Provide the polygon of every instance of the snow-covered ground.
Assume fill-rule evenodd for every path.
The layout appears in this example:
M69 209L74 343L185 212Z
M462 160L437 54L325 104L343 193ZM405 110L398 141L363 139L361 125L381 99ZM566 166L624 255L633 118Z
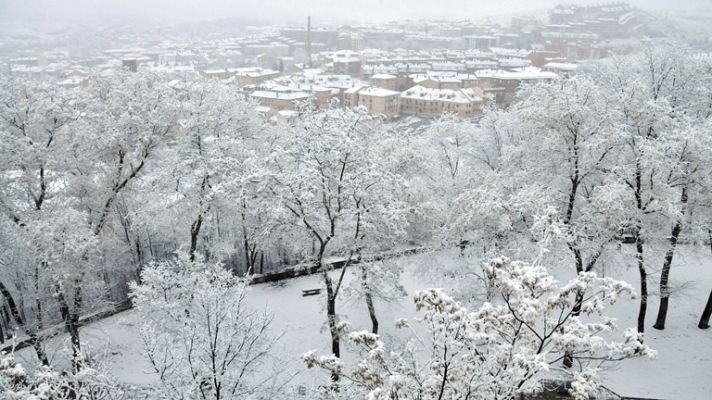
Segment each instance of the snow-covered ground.
M696 325L712 285L712 258L709 254L709 248L695 248L683 246L676 257L671 274L672 285L678 289L671 299L667 327L663 332L651 328L657 312L657 274L653 271L648 284L653 294L649 301L646 329L646 339L649 345L658 351L657 360L639 359L629 360L606 372L605 385L620 395L666 399L707 399L712 391L712 330L701 331ZM274 314L273 333L284 334L273 354L278 360L272 367L283 369L286 375L298 373L293 384L323 382L328 378L320 371L305 371L299 355L313 349L325 354L329 347L329 335L325 327L325 316L323 310L323 295L302 297L301 290L321 287L320 277L315 275L272 284L250 286L248 299L252 306L266 309ZM129 310L81 329L83 340L91 345L95 352L107 352L112 373L120 380L129 384L143 385L155 382L148 363L141 357L141 344L135 328L136 316ZM383 334L393 333L393 320L402 317L411 319L417 316L410 295L396 302L376 304ZM366 306L360 301L346 299L337 303L337 312L351 323L354 329L370 329ZM620 328L635 326L638 307L638 300L625 300L609 309L608 315L618 318ZM436 285L423 279L421 274L414 273L418 268L407 268L403 277L403 284L408 293ZM621 257L621 264L614 275L638 287L638 272L630 258ZM437 266L438 256L425 254L407 257L406 263ZM24 349L20 355L32 363L32 353ZM58 349L67 344L58 338L52 345ZM652 257L651 269L656 270L659 257ZM347 272L347 281L354 276ZM560 273L564 281L566 273Z
M712 330L702 330L697 327L701 314L712 287L712 261L709 248L692 248L684 246L676 256L671 272L672 287L677 289L670 298L670 306L665 330L661 331L652 328L656 318L659 302L658 271L654 271L648 282L650 293L646 318L646 340L649 346L658 351L657 360L639 359L627 360L616 369L607 373L606 385L619 394L634 397L648 397L673 400L678 399L712 399ZM636 326L638 307L638 301L625 301L612 307L609 314L617 318L621 327ZM638 270L629 262L630 267L619 277L631 283L637 290L639 285ZM659 269L662 265L661 257L655 257L656 263L649 269Z

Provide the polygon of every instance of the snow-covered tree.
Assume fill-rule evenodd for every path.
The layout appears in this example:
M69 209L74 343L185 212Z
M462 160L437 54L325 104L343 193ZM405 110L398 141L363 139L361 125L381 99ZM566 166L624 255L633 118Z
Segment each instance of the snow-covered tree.
M700 230L694 220L710 213L712 204L707 203L712 185L709 172L712 168L712 162L707 155L712 153L712 138L709 134L708 124L700 125L690 120L677 123L675 128L662 133L658 139L658 143L668 161L668 174L663 184L670 188L669 197L658 196L663 208L659 211L667 218L670 232L663 262L659 284L660 294L660 302L654 329L664 329L668 310L669 299L672 292L669 281L672 264L678 242L685 229L687 236L696 242L705 240L695 240L694 232ZM679 119L687 119L683 115Z
M407 156L399 155L409 184L409 200L415 207L420 218L414 221L434 239L439 239L441 231L446 228L452 204L451 200L460 195L469 181L473 179L479 166L478 151L484 146L479 146L480 129L472 122L452 115L445 115L423 126L411 133L401 134L400 145Z
M371 333L378 333L380 325L376 310L375 304L377 300L388 303L393 302L405 296L406 292L400 281L403 270L403 266L399 259L391 260L373 260L361 258L357 266L357 271L358 279L353 280L344 287L343 296L348 299L356 301L364 301L371 321Z
M269 356L270 351L276 340L268 331L272 319L270 315L250 308L245 302L247 280L237 277L218 263L204 263L198 257L193 261L187 253L179 253L175 260L154 262L147 265L142 272L142 284L132 284L132 300L140 319L139 328L144 347L144 353L159 378L162 392L173 398L223 399L242 398L255 395L265 388L263 383L270 379L256 373Z
M51 82L18 79L2 76L0 80L0 172L0 211L2 218L11 220L19 229L9 228L5 231L14 237L13 247L17 251L22 249L25 253L12 258L18 264L4 265L0 279L0 291L9 305L10 311L15 322L31 340L39 360L46 365L48 360L41 343L42 339L40 333L45 327L43 323L45 300L41 294L44 290L39 281L47 266L32 257L31 253L33 245L27 238L33 236L26 231L28 227L34 227L52 212L53 205L46 211L48 204L62 185L66 170L65 156L73 143L68 132L70 126L78 117L76 94L64 90ZM32 305L25 311L22 304ZM14 291L12 287L17 287L20 291Z
M155 149L175 123L173 94L165 81L149 74L117 74L95 78L86 90L68 90L51 81L38 84L32 81L3 80L2 103L0 114L2 141L3 185L0 201L3 217L15 222L23 236L31 269L22 273L29 278L37 297L31 301L36 328L31 328L19 309L13 313L17 323L23 326L34 343L42 339L32 330L42 330L45 313L55 311L48 319L60 318L71 337L75 360L80 359L79 318L89 308L99 304L105 293L102 286L109 286L124 264L112 227L115 205L144 169ZM104 257L112 258L112 272L103 268ZM48 363L39 345L34 345L40 361ZM9 286L3 283L3 297L13 296ZM40 293L51 294L49 306L39 297Z
M279 133L270 162L272 184L268 188L278 201L270 212L281 216L283 225L308 240L302 252L318 266L326 289L326 307L327 321L331 335L332 352L336 357L340 357L340 335L337 329L338 321L336 305L347 267L366 250L389 249L399 240L398 231L404 223L400 213L402 207L395 196L400 179L387 168L379 145L386 133L380 120L370 117L361 111L330 109L325 112L306 112L292 125L285 126L284 131ZM326 258L334 255L346 256L347 260L336 280L332 278ZM369 312L374 320L373 306L369 304ZM369 273L363 268L362 276Z
M107 277L101 268L102 257L112 255L116 238L108 227L112 226L116 201L132 186L176 123L176 106L174 92L167 82L155 75L119 73L94 81L87 90L82 107L82 117L69 133L73 144L64 155L66 170L64 192L73 209L84 214L83 227L77 224L75 230L92 232L96 247L89 247L80 255L81 263L68 262L57 264L48 271L53 295L57 301L64 324L72 339L75 360L79 358L80 342L78 330L79 319L87 304L94 304L87 295L86 289L96 285L97 281L89 278L96 275ZM73 274L62 273L62 268L74 270ZM69 231L61 231L63 240ZM81 244L66 242L64 246Z
M245 253L245 270L253 269L257 252L256 225L255 216L259 213L253 203L254 193L253 187L260 170L259 163L264 157L269 137L265 132L269 129L254 111L254 105L224 83L213 81L188 80L172 83L181 103L179 125L170 148L163 152L160 169L150 179L152 186L161 189L164 199L163 206L170 214L163 213L163 217L172 221L186 231L184 237L189 238L188 251L192 258L200 249L208 257L216 256L225 258L241 248ZM224 235L242 244L237 250L232 242L228 247L219 242L224 239L210 233L217 232L221 235L230 230L240 231L239 239ZM200 240L212 240L216 242L200 246ZM261 146L264 150L258 155L254 151ZM185 214L193 216L188 220L184 219Z
M470 251L478 254L481 260L503 252L521 256L537 249L544 237L548 238L546 262L553 267L571 269L577 273L594 271L613 240L617 239L625 222L623 187L606 176L613 161L612 152L619 144L612 122L615 112L607 103L598 84L590 76L578 75L525 87L520 93L521 101L506 111L487 110L475 135L477 139L469 152L475 155L470 180L455 198L446 233L451 237L460 237L473 245ZM467 275L483 277L482 272L475 268ZM553 228L561 232L554 237L544 233ZM453 292L461 302L467 298L457 292ZM465 263L473 268L480 263Z
M697 130L709 107L709 96L702 81L709 68L682 49L670 45L658 46L650 44L644 47L642 53L617 59L603 70L599 77L609 102L620 110L614 124L623 144L617 149L616 159L617 167L610 169L628 193L628 223L625 229L635 243L635 257L640 276L640 305L638 317L638 331L644 332L648 297L648 268L650 257L646 258L644 243L650 244L668 243L660 280L661 300L656 327L663 329L669 295L668 278L678 238L685 223L685 215L689 212L690 198L699 186L702 155L709 150L705 133L700 135Z

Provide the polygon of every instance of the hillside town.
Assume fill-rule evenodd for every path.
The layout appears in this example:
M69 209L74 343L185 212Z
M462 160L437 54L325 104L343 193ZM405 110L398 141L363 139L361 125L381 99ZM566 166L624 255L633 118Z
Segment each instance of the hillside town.
M397 21L385 24L365 24L324 28L308 19L303 27L253 26L245 36L184 43L140 37L127 39L131 46L107 49L92 57L78 58L66 51L46 51L38 54L24 48L1 60L12 75L51 75L64 77L60 84L69 87L85 87L92 76L119 68L150 71L178 78L190 74L223 81L256 101L256 110L266 118L278 121L290 120L305 105L327 107L335 104L345 107L365 107L369 113L390 119L408 116L428 118L450 113L467 118L478 117L487 106L507 107L516 101L516 94L522 85L554 79L558 75L573 74L592 60L604 58L613 52L626 53L632 39L663 36L651 16L642 10L622 2L588 6L562 5L549 10L545 18L512 17L508 25L462 21Z

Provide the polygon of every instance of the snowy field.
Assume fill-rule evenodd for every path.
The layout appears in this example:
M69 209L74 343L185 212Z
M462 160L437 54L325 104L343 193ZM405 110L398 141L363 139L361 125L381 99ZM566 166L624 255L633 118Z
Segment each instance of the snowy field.
M682 399L709 399L712 392L712 330L699 330L696 325L712 285L712 261L708 248L683 247L676 256L671 275L672 284L677 290L671 299L667 328L663 331L652 329L658 306L656 271L658 256L651 257L652 271L649 281L651 291L646 324L646 339L649 345L658 352L657 360L639 359L627 360L614 369L606 371L604 385L621 395L675 400ZM272 368L281 368L286 375L295 374L292 385L326 382L327 375L320 371L305 371L299 355L311 349L327 354L329 346L329 334L325 328L324 295L302 297L301 290L321 287L321 277L314 275L281 282L277 285L265 284L250 287L248 301L255 307L268 309L275 316L271 331L284 334L275 352L274 365L264 367L263 371L268 374ZM150 365L141 357L141 344L136 331L134 313L128 311L82 328L81 333L84 342L89 343L95 353L106 353L108 366L116 377L127 384L146 385L156 381L156 377L150 373ZM393 303L376 302L382 333L389 334L394 331L393 320L402 317L411 319L417 316L411 295ZM363 301L345 299L337 303L337 311L343 319L350 321L354 329L370 329L370 323ZM620 329L635 325L638 307L638 300L626 300L609 309L608 315L618 318ZM440 285L422 280L423 273L415 274L417 266L405 269L403 283L409 295L417 290ZM436 266L443 255L425 254L405 258L405 265ZM621 267L616 275L638 288L638 273L630 259L622 257L628 267ZM66 343L57 338L52 344L56 350L49 352L56 357ZM18 357L28 363L33 363L31 354L26 348ZM557 273L564 280L567 273ZM347 272L347 280L353 279L352 275Z

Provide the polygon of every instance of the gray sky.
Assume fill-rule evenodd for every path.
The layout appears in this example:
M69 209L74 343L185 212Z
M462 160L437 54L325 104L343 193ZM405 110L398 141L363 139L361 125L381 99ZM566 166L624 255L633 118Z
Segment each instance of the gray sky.
M0 24L33 24L37 21L54 22L135 19L163 22L237 17L256 18L278 22L303 20L306 15L312 15L316 21L341 20L346 19L379 22L391 19L416 18L465 18L476 19L483 16L512 13L547 8L562 2L561 0L0 0ZM634 5L655 9L666 8L684 10L690 10L700 7L710 7L712 0L629 0ZM562 0L566 3L584 4L593 2L598 3L606 0Z

